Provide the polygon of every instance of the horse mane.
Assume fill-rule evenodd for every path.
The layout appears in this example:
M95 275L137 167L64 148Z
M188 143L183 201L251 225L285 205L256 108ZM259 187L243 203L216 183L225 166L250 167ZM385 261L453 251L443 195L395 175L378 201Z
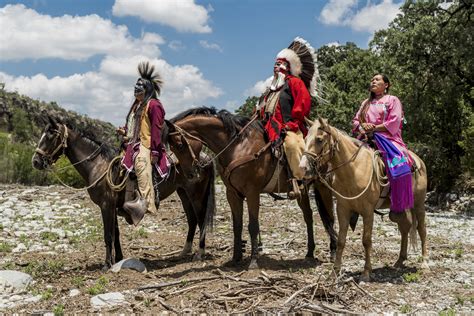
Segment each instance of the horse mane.
M105 159L110 160L119 154L119 150L118 146L113 146L105 142L101 141L95 133L89 129L80 129L73 125L68 122L66 126L81 137L83 140L94 147L100 148L99 152Z
M196 115L203 116L214 116L221 120L223 124L227 134L231 137L235 137L241 131L244 126L250 122L250 118L248 117L236 114L233 114L226 110L222 110L218 111L213 107L204 107L193 108L185 111L177 115L173 118L168 121L175 123L187 117ZM251 123L249 127L250 127L264 133L263 126L260 121L256 120ZM246 129L240 136L246 136L250 129Z

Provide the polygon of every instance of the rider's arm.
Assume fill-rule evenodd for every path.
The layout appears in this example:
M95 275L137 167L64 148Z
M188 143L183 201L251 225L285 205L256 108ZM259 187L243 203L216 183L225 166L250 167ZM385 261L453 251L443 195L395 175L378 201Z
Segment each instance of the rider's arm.
M289 87L290 87L294 102L291 112L292 119L288 122L286 122L285 127L287 129L296 132L299 128L298 122L304 122L305 117L309 116L311 104L311 98L309 93L304 83L301 79L293 77L294 78L289 79Z
M161 129L163 125L164 121L165 113L164 109L160 101L155 99L152 99L149 104L148 111L148 115L150 120L151 130L151 144L150 148L152 156L158 157L161 153Z

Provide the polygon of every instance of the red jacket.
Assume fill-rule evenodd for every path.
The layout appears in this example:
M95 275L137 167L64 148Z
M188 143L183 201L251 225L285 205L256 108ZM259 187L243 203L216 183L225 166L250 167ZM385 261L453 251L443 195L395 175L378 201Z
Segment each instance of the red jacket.
M304 83L301 79L291 75L287 75L285 84L279 89L281 90L278 102L273 113L264 124L270 141L274 141L280 138L281 132L284 129L295 132L299 130L306 136L307 132L304 118L309 116L311 104L311 97ZM263 118L265 114L265 109L262 107L261 114ZM269 95L265 96L265 101L266 101Z

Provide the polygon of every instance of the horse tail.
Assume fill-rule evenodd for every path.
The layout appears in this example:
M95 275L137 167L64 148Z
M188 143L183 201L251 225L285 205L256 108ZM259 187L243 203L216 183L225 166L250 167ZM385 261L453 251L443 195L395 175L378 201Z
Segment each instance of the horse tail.
M409 236L410 242L411 247L413 251L417 251L418 246L417 237L417 229L418 223L416 214L414 209L411 209L412 223L410 230Z
M206 196L206 200L205 204L206 210L203 228L203 232L211 231L209 232L213 232L215 211L216 207L215 202L215 175L214 164L212 163L206 167L204 171L208 174L208 181L205 196ZM205 234L201 234L201 242L203 241L202 239L205 238Z

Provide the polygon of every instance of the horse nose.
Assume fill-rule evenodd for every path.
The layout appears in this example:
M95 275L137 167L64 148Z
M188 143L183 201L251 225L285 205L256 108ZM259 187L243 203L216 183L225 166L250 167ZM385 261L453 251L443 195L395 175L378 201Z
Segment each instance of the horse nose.
M300 161L300 162L299 166L302 171L307 171L307 157L305 156L303 156Z
M43 169L43 165L41 160L36 153L32 158L32 166L37 169L39 170Z

